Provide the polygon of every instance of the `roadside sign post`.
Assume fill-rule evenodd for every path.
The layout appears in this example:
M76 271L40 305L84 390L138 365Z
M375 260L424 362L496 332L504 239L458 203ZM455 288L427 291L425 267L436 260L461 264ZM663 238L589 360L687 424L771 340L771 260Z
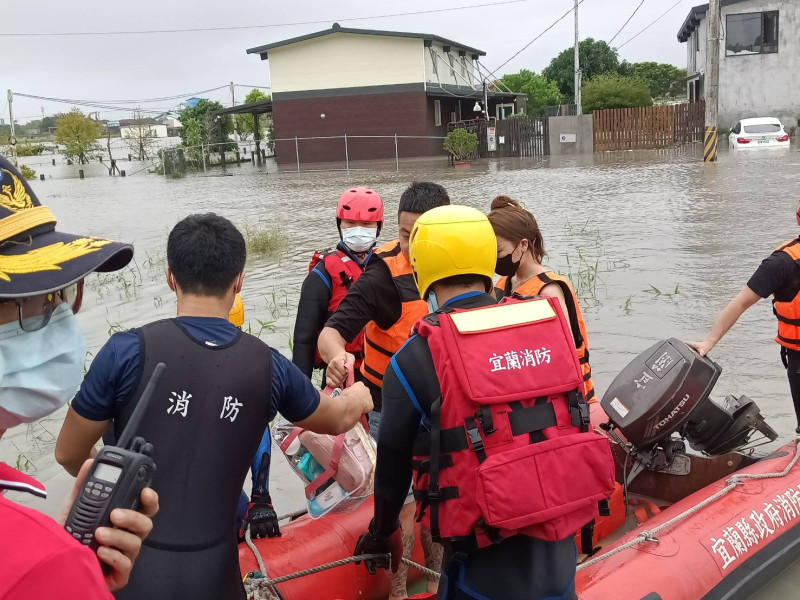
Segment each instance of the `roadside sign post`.
M7 95L10 123L10 143L12 151L12 158L14 166L18 168L17 152L16 145L17 141L15 135L15 126L13 114L13 92L8 88Z
M717 158L718 134L718 102L720 43L720 0L709 0L709 8L706 16L707 28L705 94L705 122L704 147L704 162L716 162Z

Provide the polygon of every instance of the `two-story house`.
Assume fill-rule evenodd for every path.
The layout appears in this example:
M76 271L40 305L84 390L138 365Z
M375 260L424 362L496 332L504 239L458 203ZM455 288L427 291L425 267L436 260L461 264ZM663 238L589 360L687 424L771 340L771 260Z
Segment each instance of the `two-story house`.
M398 135L398 152L401 157L442 154L442 140L449 122L476 118L476 101L483 105L485 81L476 63L486 52L435 35L347 28L335 24L329 29L246 50L269 61L276 146L276 159L280 165L294 162L298 150L303 162L331 162L343 160L345 149L341 138L323 139L329 136L349 136L347 151L350 160L388 158L396 156L394 135ZM525 95L488 90L488 117L503 118L525 109ZM293 138L318 138L299 140L296 144Z
M780 118L787 127L796 125L800 112L800 3L794 0L721 0L721 26L719 94L719 123L721 127L732 127L739 119L758 116L772 116ZM678 40L687 45L687 81L689 100L694 101L704 98L708 3L691 8L678 34Z

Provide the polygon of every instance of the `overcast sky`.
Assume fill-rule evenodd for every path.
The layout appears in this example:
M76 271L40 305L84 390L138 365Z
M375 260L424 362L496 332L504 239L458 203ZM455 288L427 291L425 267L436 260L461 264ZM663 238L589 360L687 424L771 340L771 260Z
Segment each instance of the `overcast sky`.
M327 28L336 20L344 26L435 34L487 51L484 63L493 70L568 10L574 0L523 0L517 3L439 13L348 21L347 18L493 3L499 0L303 0L282 1L138 0L131 2L100 0L29 0L25 2L3 2L0 54L4 59L0 75L0 118L8 118L5 90L41 96L93 100L139 99L186 94L230 83L269 86L268 62L244 53L247 48ZM685 67L685 47L675 37L694 0L684 0L655 25L620 50L620 58L633 62L653 60ZM641 0L584 0L580 7L580 38L610 39L632 13ZM559 51L574 43L573 19L571 14L501 70L510 73L526 67L540 72ZM12 32L29 33L141 30L264 25L318 20L324 23L226 31L135 35L71 36L6 36ZM612 45L622 44L670 7L673 0L645 0L641 8ZM69 106L18 97L14 101L15 119L24 122L41 116L42 105L47 115L64 110ZM230 105L230 92L223 90L205 95ZM100 110L100 117L111 119L127 116L123 113ZM170 108L173 101L142 106ZM237 103L249 90L237 88Z

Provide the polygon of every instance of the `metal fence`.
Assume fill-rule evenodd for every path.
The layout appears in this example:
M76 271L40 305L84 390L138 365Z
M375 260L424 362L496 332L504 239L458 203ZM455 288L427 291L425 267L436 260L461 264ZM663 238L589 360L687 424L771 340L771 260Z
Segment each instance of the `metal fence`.
M250 141L230 141L192 146L178 146L171 148L166 148L159 151L158 164L161 174L165 176L182 176L189 172L202 172L207 175L211 168L220 168L224 170L231 166L250 164L254 166L261 166L270 158L274 156L273 147L269 142L252 140Z
M275 149L276 161L279 167L286 170L291 169L297 172L305 170L347 170L379 166L399 171L401 162L406 159L416 159L443 155L443 136L375 135L345 135L281 138L275 140Z
M561 104L563 105L558 105L543 107L540 112L541 116L545 117L570 116L577 116L577 104Z
M299 172L325 170L346 170L374 168L399 171L403 161L444 155L442 136L414 136L394 135L386 136L340 135L284 138L280 138L267 142L261 141L260 148L253 142L228 142L190 147L178 147L164 150L161 171L164 176L181 176L189 172L201 172L208 174L210 170L228 169L232 166L250 164L257 167L267 164L266 160L273 157L279 170Z
M476 120L452 122L448 124L448 131L460 128L474 133L478 136L479 144L477 149L468 159L473 160L480 158L525 157L536 157L549 155L548 132L547 119L537 116L525 115L502 120ZM488 128L494 128L496 147L495 151L488 151Z

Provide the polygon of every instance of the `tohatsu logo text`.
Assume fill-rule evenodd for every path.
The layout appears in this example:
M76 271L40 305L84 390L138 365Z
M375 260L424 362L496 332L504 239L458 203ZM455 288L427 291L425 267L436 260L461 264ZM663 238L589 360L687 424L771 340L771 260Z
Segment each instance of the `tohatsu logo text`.
M670 422L675 416L681 412L681 410L686 404L689 400L689 396L690 395L686 394L672 411L662 419L657 422L653 428L653 432L657 431Z

